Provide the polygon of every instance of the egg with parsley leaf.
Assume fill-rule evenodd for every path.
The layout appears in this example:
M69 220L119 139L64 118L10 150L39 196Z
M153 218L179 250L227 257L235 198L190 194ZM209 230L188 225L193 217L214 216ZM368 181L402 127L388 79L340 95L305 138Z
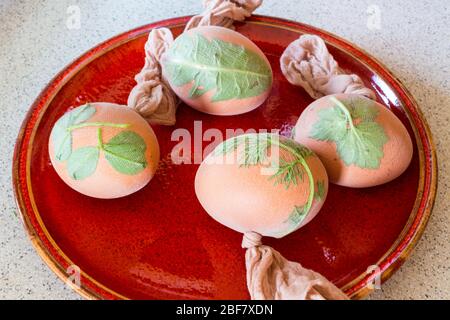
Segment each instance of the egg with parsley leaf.
M294 129L294 139L308 147L319 156L327 170L330 182L347 187L369 187L386 183L400 176L408 167L412 159L413 147L411 139L406 128L393 112L379 103L360 95L344 94L337 94L323 97L310 104L302 113Z

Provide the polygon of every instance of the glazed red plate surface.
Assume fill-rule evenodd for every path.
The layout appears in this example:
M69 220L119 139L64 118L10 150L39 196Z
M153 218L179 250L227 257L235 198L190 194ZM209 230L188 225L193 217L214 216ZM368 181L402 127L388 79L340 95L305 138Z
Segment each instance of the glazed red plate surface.
M113 38L86 53L58 75L41 94L29 111L18 137L14 158L13 180L18 205L25 225L38 252L55 272L64 279L74 274L72 264L81 268L81 287L75 289L86 297L97 298L167 299L248 299L245 276L244 251L241 247L242 235L223 226L211 219L201 207L194 193L194 178L198 164L175 165L171 162L170 151L179 142L170 140L173 129L184 128L193 134L194 121L202 121L203 131L209 128L278 129L287 135L302 111L312 100L301 88L290 85L283 77L278 62L284 47L304 33L318 34L325 39L331 52L344 70L358 74L377 94L377 99L394 112L406 126L414 142L414 155L411 165L401 177L383 186L365 189L352 189L331 185L325 205L315 220L300 230L282 239L265 239L265 243L280 251L285 257L321 273L355 299L366 295L374 278L381 275L383 281L400 266L422 233L434 202L436 178L436 160L429 130L415 103L403 87L379 62L351 44L333 35L303 24L274 18L256 16L244 23L237 24L237 30L254 41L270 59L274 73L274 85L270 97L261 107L244 115L225 117L202 114L182 104L178 107L176 127L154 126L162 152L160 166L154 179L141 191L122 199L102 200L86 197L69 188L57 175L50 163L47 147L50 131L55 121L69 109L88 102L110 102L126 104L128 93L135 84L133 77L142 68L144 60L144 45L149 31L155 27L167 26L178 36L189 17L177 18L144 26Z

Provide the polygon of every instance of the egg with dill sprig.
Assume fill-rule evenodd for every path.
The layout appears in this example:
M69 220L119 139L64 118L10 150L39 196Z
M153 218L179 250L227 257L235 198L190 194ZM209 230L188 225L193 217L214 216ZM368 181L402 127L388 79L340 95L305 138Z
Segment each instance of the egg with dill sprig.
M328 189L328 178L325 170L319 158L309 149L290 139L271 133L256 133L240 135L229 139L218 146L207 156L198 169L195 179L195 191L198 199L205 210L210 216L225 226L242 233L255 232L262 236L280 238L304 226L314 218L324 203Z

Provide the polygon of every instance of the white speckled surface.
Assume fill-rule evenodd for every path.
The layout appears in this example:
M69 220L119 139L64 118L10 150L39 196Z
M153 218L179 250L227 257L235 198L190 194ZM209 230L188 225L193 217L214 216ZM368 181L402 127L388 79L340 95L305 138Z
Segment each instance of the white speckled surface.
M79 299L78 295L66 287L44 264L32 247L18 218L11 186L11 164L14 142L23 117L34 99L55 74L75 58L96 44L117 34L150 22L167 18L197 13L200 9L200 0L179 1L129 0L78 1L72 0L45 1L41 0L0 0L0 19L1 23L0 44L0 169L0 299ZM303 22L328 30L353 42L379 59L399 77L418 101L433 131L439 159L439 189L434 210L424 235L411 257L391 279L370 297L376 299L450 299L450 79L450 4L445 0L411 1L375 0L371 1L303 0L265 0L263 6L256 13L278 16ZM67 9L70 5L78 5L81 10L81 29L71 31L66 27ZM381 16L381 29L371 30L367 27L367 20L374 5L378 6Z

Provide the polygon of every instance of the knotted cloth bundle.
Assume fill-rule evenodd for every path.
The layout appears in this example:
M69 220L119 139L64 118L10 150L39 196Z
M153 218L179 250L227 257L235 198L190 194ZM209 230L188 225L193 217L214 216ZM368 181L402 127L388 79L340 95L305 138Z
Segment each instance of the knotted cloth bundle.
M131 91L128 100L127 105L135 110L152 124L170 125L174 125L176 121L176 111L178 103L176 96L162 76L161 71L160 59L173 42L173 36L170 30L166 28L158 28L151 31L145 46L145 64L142 70L134 77L137 84ZM254 10L260 6L263 0L205 0L203 3L205 9L203 13L192 17L186 26L185 31L200 26L207 26L211 25L229 28L233 28L233 21L242 21L251 15Z
M243 238L242 247L247 249L245 257L247 273L247 284L250 295L253 300L348 300L347 296L333 284L321 275L311 270L304 268L298 263L286 260L279 252L268 246L262 245L261 240L261 235L254 232L246 232Z
M185 31L200 26L219 26L234 29L233 25L234 21L242 21L251 16L251 15L261 4L263 0L204 0L203 2L204 12L191 18L185 28Z
M131 91L128 100L127 105L133 108L142 116L148 120L151 124L174 125L176 121L177 98L161 75L160 58L173 42L173 37L171 31L166 28L160 28L151 30L145 46L145 64L142 70L134 77L137 84Z
M363 95L373 100L377 99L374 92L365 86L360 77L354 74L347 74L342 70L329 52L324 41L320 37L313 35L302 35L300 38L294 41L286 48L281 57L280 62L282 72L288 81L292 84L303 87L312 98L316 99L328 95L342 93Z

